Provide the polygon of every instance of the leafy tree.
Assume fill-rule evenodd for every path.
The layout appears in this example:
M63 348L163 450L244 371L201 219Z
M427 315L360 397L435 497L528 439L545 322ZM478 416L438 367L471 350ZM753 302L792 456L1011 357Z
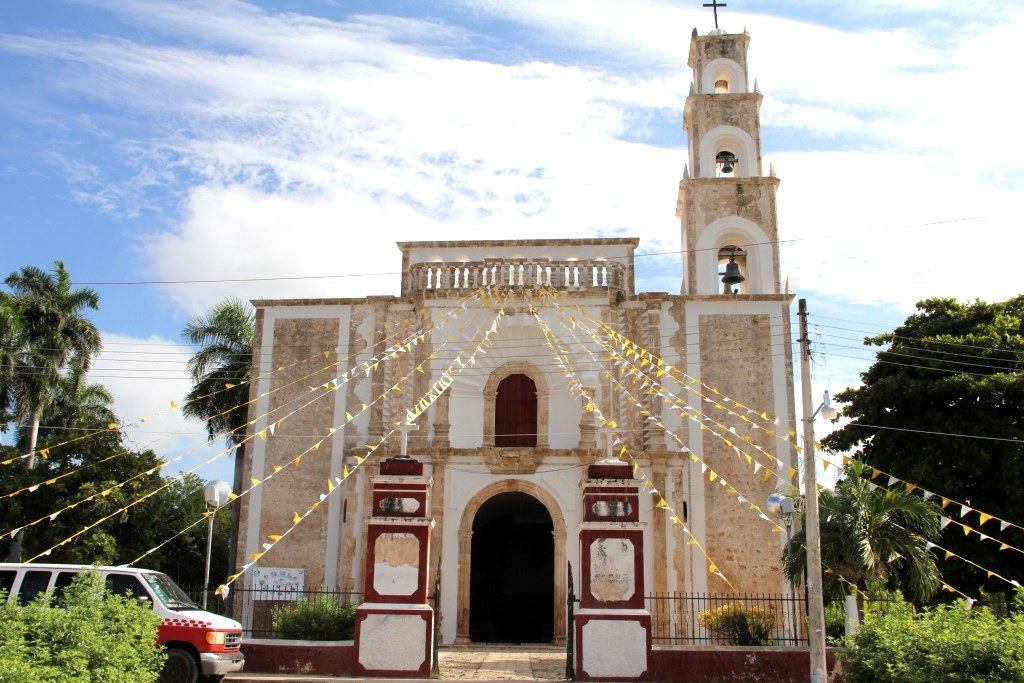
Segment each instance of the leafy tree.
M834 491L824 490L819 497L821 546L823 569L823 588L829 601L841 598L846 592L843 580L856 587L860 599L871 582L901 589L917 600L929 599L939 587L939 574L935 558L927 546L940 534L939 507L900 488L889 490L872 486L866 477L871 468L852 459L846 466L845 477L838 482ZM803 576L807 561L805 529L795 534L783 552L783 569L789 579L797 583Z
M41 683L128 683L156 681L166 654L157 644L157 628L161 618L148 607L138 605L132 600L105 592L103 578L96 572L87 572L76 577L60 598L59 609L51 608L49 595L41 595L27 607L17 608L0 599L0 681L37 681Z
M200 347L188 361L188 369L195 385L185 398L182 407L184 416L205 421L210 441L223 436L230 445L236 445L233 480L233 490L237 492L243 488L245 431L248 418L248 380L251 376L253 347L255 332L255 316L247 304L237 299L226 299L212 308L207 315L191 320L181 333L186 342ZM238 534L238 516L234 515L230 546L235 547ZM233 554L229 561L233 565Z
M23 432L28 440L22 444L29 456L24 463L29 470L34 467L37 435L42 413L51 402L54 389L59 382L63 371L73 362L83 373L88 371L92 355L101 349L99 330L83 314L85 309L98 309L99 295L92 289L72 289L69 275L60 260L54 262L54 272L50 273L33 266L26 266L8 276L5 282L11 291L5 307L17 310L16 314L5 313L7 331L0 336L13 345L5 351L4 370L0 376L4 384L0 390L1 402L11 407L16 418L27 427ZM14 560L20 557L24 532L19 532L10 544L8 558ZM19 321L17 327L9 326L15 318Z
M202 520L206 511L204 492L205 482L195 474L188 474L142 504L130 510L127 515L126 533L120 540L120 553L122 561L129 562L167 541L163 546L141 559L137 565L162 571L182 586L200 586L203 579L208 528L205 520L179 536L175 536L198 520ZM228 550L233 508L229 507L219 511L215 514L210 577L215 585L228 575Z
M836 398L847 405L843 412L852 422L821 440L831 452L854 452L868 464L946 498L964 503L974 510L1022 525L1024 504L1024 371L1024 296L1000 303L960 303L953 299L930 299L917 304L918 311L892 332L866 339L865 344L882 347L870 369L861 375L862 386L839 393ZM958 524L947 525L939 545L986 568L982 570L954 558L943 563L942 572L947 582L963 591L1003 591L1007 584L987 575L987 570L1024 582L1024 555L1000 549L1000 542L983 540L976 532L967 536ZM1024 533L1011 527L1001 531L998 523L963 510L956 504L945 504L944 514L1018 548L1024 548ZM949 433L984 438L959 438Z
M843 655L843 679L852 683L932 683L938 681L954 681L966 683L1024 683L1024 613L998 620L988 608L975 606L972 610L963 600L951 605L940 605L935 609L916 613L908 604L899 608L870 612L857 635L847 642L848 649Z
M104 427L85 438L69 442L66 433L42 437L38 443L48 454L30 471L17 467L0 467L0 492L15 494L0 503L0 534L41 519L25 537L23 553L30 558L47 550L104 517L114 516L76 537L74 541L55 547L46 560L57 562L117 564L134 558L124 556L135 551L136 531L129 523L133 515L146 515L153 498L148 499L125 512L116 511L154 490L163 483L159 470L162 463L155 453L148 450L136 451L129 447L121 430ZM0 540L0 549L10 539L6 533Z

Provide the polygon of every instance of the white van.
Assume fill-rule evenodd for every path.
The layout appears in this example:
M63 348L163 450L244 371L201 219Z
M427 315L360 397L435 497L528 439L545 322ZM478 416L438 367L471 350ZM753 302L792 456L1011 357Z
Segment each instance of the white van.
M166 648L168 657L159 683L196 683L201 674L205 683L219 682L226 674L243 670L244 658L240 650L242 631L239 622L202 610L167 575L150 570L128 567L24 563L0 563L0 590L7 593L8 601L26 605L39 595L49 591L56 597L69 586L74 576L82 572L96 570L102 575L110 592L148 602L162 619L158 632L159 643Z

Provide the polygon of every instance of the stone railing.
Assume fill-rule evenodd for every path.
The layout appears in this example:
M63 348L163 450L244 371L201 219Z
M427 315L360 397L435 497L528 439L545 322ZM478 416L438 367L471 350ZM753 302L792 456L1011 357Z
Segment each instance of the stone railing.
M412 265L403 278L403 294L407 296L424 295L454 295L481 287L550 287L562 291L583 293L590 292L605 292L617 290L630 295L630 280L627 266L621 262L600 260L586 261L534 261L509 259L500 261L471 262L455 264L423 263Z

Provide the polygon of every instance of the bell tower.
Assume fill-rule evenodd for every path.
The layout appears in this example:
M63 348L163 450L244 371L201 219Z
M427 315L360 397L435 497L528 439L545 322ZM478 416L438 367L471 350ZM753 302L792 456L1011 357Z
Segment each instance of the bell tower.
M794 483L794 454L787 433L792 430L794 412L789 307L793 297L780 286L777 210L778 177L763 167L759 111L763 99L749 72L747 56L751 36L745 31L731 34L717 27L706 34L692 33L688 58L694 76L685 104L683 125L688 138L688 159L678 191L677 214L681 223L683 273L679 312L674 313L686 335L680 356L687 373L715 392L705 392L699 384L688 387L687 401L718 425L758 448L753 450L712 433L706 420L689 420L687 446L696 459L679 490L689 503L689 528L703 541L708 556L692 555L688 589L697 592L758 592L772 585L777 592L786 590L778 567L781 547L778 535L758 528L754 508L775 491L787 492ZM753 426L738 411L715 400L719 394L755 413L769 415L774 424ZM711 560L731 584L707 573ZM726 481L739 498L718 485ZM717 478L709 478L703 468L712 470Z
M747 59L750 34L730 34L718 28L702 36L693 29L688 60L694 78L685 105L683 126L688 136L688 161L679 188L677 215L681 221L683 253L683 277L681 291L682 295L780 294L776 215L776 192L779 182L773 172L763 175L759 113L762 97L755 83L751 88Z

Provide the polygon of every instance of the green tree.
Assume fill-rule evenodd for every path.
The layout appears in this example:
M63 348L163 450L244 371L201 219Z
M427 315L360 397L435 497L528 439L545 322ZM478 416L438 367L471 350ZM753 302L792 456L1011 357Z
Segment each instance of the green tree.
M976 510L1021 525L1024 502L1024 371L1024 296L999 303L960 303L953 299L930 299L917 304L918 311L892 332L864 340L867 345L881 347L874 364L861 377L861 386L836 395L851 422L822 440L828 451L855 453L868 464L947 499L956 500ZM974 532L967 536L958 524L948 524L939 545L986 568L980 569L954 558L942 563L943 577L952 585L965 592L1007 590L1006 583L988 576L986 569L1018 581L1024 581L1024 555L1000 549L1000 542L986 541ZM1024 548L1024 533L1011 527L1001 531L998 523L949 503L944 514L1018 548Z
M10 350L9 371L0 376L4 383L0 392L11 405L15 416L25 427L26 442L21 445L29 455L25 462L27 469L34 468L37 436L42 414L52 400L53 392L64 371L71 363L87 373L93 355L101 349L100 334L93 323L84 316L85 309L98 309L99 295L92 289L75 289L71 287L71 279L62 262L57 260L52 274L34 266L26 266L8 276L5 282L10 289L9 304L17 313L18 326L6 335L16 344ZM19 532L10 545L7 558L15 560L20 558L24 532Z
M1024 613L999 620L988 608L969 605L962 600L950 605L939 605L935 609L916 612L908 605L869 612L858 634L847 642L847 650L843 655L843 678L850 683L931 683L939 681L953 681L965 683L1024 683Z
M199 586L203 579L208 529L204 516L206 509L204 493L205 482L196 474L188 474L128 512L126 532L121 539L120 550L122 561L129 562L150 550L166 543L140 560L137 565L158 570L167 574L182 586ZM228 574L228 551L233 509L228 507L215 514L210 574L212 583L221 583ZM205 520L184 533L178 534L198 520Z
M903 590L916 600L927 600L938 590L940 577L935 558L928 547L940 534L940 509L934 504L907 492L905 488L885 489L873 486L866 477L871 468L853 459L846 466L844 478L837 483L835 490L824 490L819 497L821 550L823 567L823 588L829 601L838 599L847 593L844 581L858 589L859 599L872 583ZM783 570L791 581L797 582L803 577L806 566L805 529L795 534L783 553Z
M19 609L0 600L0 681L37 681L41 683L132 683L156 680L165 658L164 650L157 645L157 633L160 617L149 608L136 604L134 600L112 595L104 589L104 581L98 573L88 571L76 577L60 598L59 609L50 607L50 596L41 596L28 606Z
M223 436L230 445L238 446L234 453L233 490L237 492L243 488L245 455L243 442L248 418L248 402L249 386L246 380L251 378L253 348L255 332L255 315L247 304L237 299L226 299L212 308L207 314L190 321L181 333L186 342L200 347L187 362L194 386L185 398L182 407L184 416L205 421L210 441ZM238 516L234 514L230 544L232 550L236 547L238 532ZM228 562L233 568L234 558L233 553Z

